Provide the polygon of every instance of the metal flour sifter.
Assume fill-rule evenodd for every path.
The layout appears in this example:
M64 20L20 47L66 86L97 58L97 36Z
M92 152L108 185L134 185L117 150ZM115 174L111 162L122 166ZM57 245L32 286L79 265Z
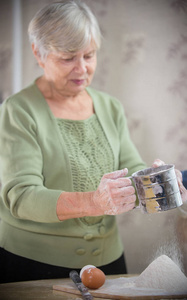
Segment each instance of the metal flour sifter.
M132 174L131 178L133 179L139 200L139 204L142 211L146 213L153 213L158 212L165 211L181 206L183 203L181 197L179 188L175 172L174 165L165 165L155 168L149 168L141 170Z

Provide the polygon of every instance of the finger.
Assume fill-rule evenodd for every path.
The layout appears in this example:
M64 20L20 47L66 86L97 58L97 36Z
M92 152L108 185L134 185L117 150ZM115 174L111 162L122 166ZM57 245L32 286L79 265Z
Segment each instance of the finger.
M125 207L126 211L132 209L136 208L135 207L135 202L131 203L126 203L124 207Z
M175 172L177 179L181 181L182 184L182 175L181 171L180 171L177 169L175 169Z
M136 204L136 197L133 195L128 197L127 196L126 200L122 199L120 200L118 199L117 201L113 201L112 205L109 206L107 210L116 207L117 210L122 209L127 205L132 205L134 208Z
M125 169L115 171L110 173L105 174L103 177L104 178L112 179L116 179L121 178L127 175L128 171L128 170L127 168L123 168Z
M112 180L107 184L109 185L111 189L118 188L126 187L128 186L132 186L132 181L128 178L119 178L116 180Z
M161 166L166 164L162 161L163 160L158 159L155 159L152 165L153 169L154 168Z
M135 195L135 190L133 186L127 186L129 187L118 188L120 189L115 189L111 190L111 196L113 200L123 199L130 196Z
M134 209L135 205L135 203L125 203L125 204L118 206L113 206L113 207L108 209L105 211L105 215L118 215L128 211Z
M183 203L186 203L187 201L187 191L183 184L181 182L181 185L179 187L181 196Z
M135 203L128 203L126 204L121 207L117 209L117 213L115 214L119 214L118 215L129 211L133 209L134 209L135 205Z
M135 206L136 199L136 195L134 194L129 196L128 196L124 198L123 197L122 203L123 205L130 204L134 204Z

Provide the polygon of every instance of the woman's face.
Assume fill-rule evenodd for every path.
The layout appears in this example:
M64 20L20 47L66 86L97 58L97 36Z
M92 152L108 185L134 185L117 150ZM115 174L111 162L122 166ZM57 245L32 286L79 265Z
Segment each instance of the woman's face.
M92 42L84 49L78 52L74 53L65 53L67 52L53 53L55 52L49 54L44 62L40 63L40 65L43 69L45 78L50 85L60 94L69 96L78 94L78 93L84 91L85 87L89 86L93 78L95 71L97 63L97 56L95 44Z

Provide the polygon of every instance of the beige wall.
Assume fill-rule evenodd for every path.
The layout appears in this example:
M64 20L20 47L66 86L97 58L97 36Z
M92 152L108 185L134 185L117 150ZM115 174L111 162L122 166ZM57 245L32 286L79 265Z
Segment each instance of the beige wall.
M98 68L92 86L110 93L118 98L123 104L127 117L132 138L146 163L150 165L155 158L160 158L167 163L174 163L178 169L187 169L187 120L186 116L187 110L187 2L178 0L86 0L97 16L104 36L103 43L98 59ZM157 253L164 253L179 257L180 251L183 256L183 264L187 275L187 208L184 207L185 212L181 213L179 209L155 215L145 215L136 210L118 217L120 230L123 238L126 254L129 273L139 273L147 266ZM2 99L11 94L12 48L11 26L12 22L11 13L11 0L5 0L0 2L0 32L1 36L0 43L0 95ZM27 29L28 23L36 11L45 4L51 2L47 0L22 0L23 48L22 72L23 76L22 86L24 87L42 73L33 58L27 36ZM177 238L179 242L179 249L177 245Z

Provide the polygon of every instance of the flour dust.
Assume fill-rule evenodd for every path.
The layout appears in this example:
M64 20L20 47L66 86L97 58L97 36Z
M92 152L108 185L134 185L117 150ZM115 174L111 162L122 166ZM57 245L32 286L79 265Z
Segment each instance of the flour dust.
M154 260L158 257L162 255L165 255L169 257L180 269L184 274L183 257L182 252L181 252L178 240L177 241L177 237L173 237L171 241L171 238L170 241L165 241L161 244L160 245L157 249L153 259Z

